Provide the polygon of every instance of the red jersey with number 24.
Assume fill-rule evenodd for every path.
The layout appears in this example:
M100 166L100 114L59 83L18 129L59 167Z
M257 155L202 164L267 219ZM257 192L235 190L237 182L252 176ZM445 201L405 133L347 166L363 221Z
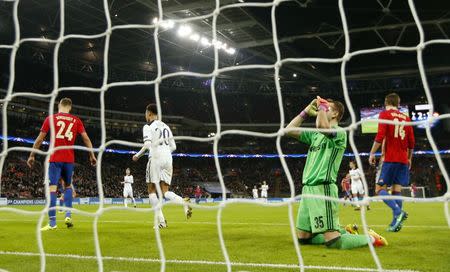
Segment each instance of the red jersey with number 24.
M41 132L48 133L50 129L50 118L53 118L54 126L55 140L54 147L69 146L73 146L75 142L77 135L85 132L84 126L81 120L77 117L67 113L57 113L46 118L41 128ZM74 163L74 152L73 147L69 149L63 149L55 151L51 156L49 162L59 162Z
M415 145L415 141L414 134L412 126L407 126L400 124L394 125L390 124L386 124L378 123L378 132L375 138L375 142L382 143L385 139L385 155L384 162L396 162L406 164L408 164L408 149L413 149ZM389 109L391 110L386 110L380 113L379 118L380 119L403 122L411 122L410 118L396 109Z

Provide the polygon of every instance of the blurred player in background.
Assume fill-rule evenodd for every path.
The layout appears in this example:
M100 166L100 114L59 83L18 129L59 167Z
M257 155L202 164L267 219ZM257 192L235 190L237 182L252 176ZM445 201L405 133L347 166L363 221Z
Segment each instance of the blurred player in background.
M46 136L49 131L55 133L54 147L71 147L66 149L61 149L53 152L50 157L49 164L50 193L49 218L49 224L41 229L43 231L52 230L57 228L56 221L56 211L55 209L57 197L57 186L61 177L64 181L64 203L67 208L72 208L72 200L73 194L72 183L72 179L74 167L74 153L73 146L79 133L84 143L87 148L93 148L92 144L86 132L82 121L77 117L70 114L72 107L72 101L68 98L62 98L58 105L58 113L47 117L42 125L40 133L34 142L33 149L39 149ZM71 211L66 211L65 223L68 228L72 228L73 224L71 216ZM30 168L33 166L35 159L35 151L30 153L27 163ZM96 165L96 158L93 152L89 150L89 159L92 166ZM53 119L53 126L51 127L50 119Z
M197 185L194 191L195 201L196 204L199 204L200 202L200 200L203 194L203 192L199 185Z
M355 201L362 200L364 196L364 189L362 179L362 175L363 175L361 171L357 166L355 161L350 161L349 166L350 167L349 174L351 178L351 190L354 202ZM356 203L356 207L355 210L360 210L360 205ZM367 209L370 210L370 206L367 206Z
M334 131L325 132L311 131L288 131L287 135L309 145L309 149L302 179L303 184L302 195L305 194L335 198L336 202L319 198L301 198L296 225L299 244L326 244L328 248L350 249L368 245L368 238L364 235L356 235L348 233L340 227L339 220L338 189L336 183L337 174L347 145L347 133L337 125L344 115L344 105L337 101L327 100L317 97L297 116L290 122L287 128L298 128L309 117L315 117L316 129L334 129ZM371 229L369 234L374 245L378 246L387 245L386 240Z
M268 197L268 193L269 187L266 183L266 181L263 181L263 184L261 186L261 198L263 198L267 199Z
M133 156L133 161L137 161L149 149L149 159L147 164L146 179L148 186L149 199L152 207L158 206L157 186L160 187L162 195L158 196L176 203L183 204L185 215L188 220L192 215L192 210L182 198L173 192L168 190L171 184L173 169L172 151L176 150L176 146L171 129L163 122L158 119L158 113L156 104L149 104L146 108L145 116L147 123L143 128L143 137L144 145L138 153ZM159 223L158 227L163 228L168 227L161 208L156 213Z
M126 175L124 176L124 180L120 183L124 185L123 192L124 202L124 206L127 207L127 199L128 197L132 199L132 202L135 208L136 208L136 203L133 194L132 184L134 183L134 179L132 175L131 176L131 172L130 168L126 168Z
M370 152L369 163L375 166L375 154L384 141L384 152L385 154L381 171L376 187L376 192L380 195L390 195L387 191L387 186L392 186L392 195L401 195L401 186L409 186L409 170L411 165L414 146L415 142L413 130L412 126L400 124L395 125L378 123L378 132ZM400 122L411 122L410 118L398 110L400 103L400 97L395 93L391 93L385 97L385 104L386 110L380 113L379 120L388 120ZM402 200L384 200L385 204L391 208L393 213L393 218L388 227L388 231L397 232L401 230L403 222L407 219L408 214L402 210Z
M344 194L344 200L350 199L348 200L352 201L352 196L350 190L350 174L347 173L345 177L342 179L341 184L341 189ZM344 202L344 206L346 205Z
M417 189L418 191L417 187L414 182L412 183L411 184L410 189L411 193L410 191L411 198L415 198L417 194Z
M258 190L256 185L254 185L254 188L252 190L252 194L254 199L258 199Z

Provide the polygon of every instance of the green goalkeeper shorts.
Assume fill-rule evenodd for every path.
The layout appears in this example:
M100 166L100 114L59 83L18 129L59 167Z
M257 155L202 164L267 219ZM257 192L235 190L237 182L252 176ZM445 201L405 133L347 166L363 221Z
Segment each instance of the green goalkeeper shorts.
M339 230L340 227L339 220L338 202L316 198L306 198L302 197L298 211L296 228L299 230L312 233L321 233L334 230ZM303 186L302 194L316 195L321 196L327 196L338 199L338 189L336 184L322 184L324 185L307 186Z

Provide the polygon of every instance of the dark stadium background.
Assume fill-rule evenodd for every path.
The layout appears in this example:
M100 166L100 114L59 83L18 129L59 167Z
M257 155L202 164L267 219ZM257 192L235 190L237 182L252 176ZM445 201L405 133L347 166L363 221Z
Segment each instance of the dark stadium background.
M351 59L346 70L348 89L352 105L359 120L359 108L382 106L384 95L393 91L400 93L404 105L428 104L419 74L416 52L389 51L375 54L360 55ZM273 69L249 69L219 74L215 86L222 130L237 129L274 133L279 129L280 117ZM277 9L277 30L282 58L318 57L323 58L340 58L344 53L345 44L339 11L334 1L317 1L282 2ZM415 46L419 41L419 35L406 1L394 1L389 8L383 8L375 1L344 1L350 32L350 51L389 46ZM218 38L236 48L236 54L219 53L219 67L255 64L273 64L276 60L272 37L270 8L248 8L224 9L217 21ZM211 78L177 76L162 80L160 91L163 120L173 128L175 135L207 137L217 131L210 91ZM282 65L279 78L283 100L283 109L286 123L317 95L343 101L340 64L308 63ZM127 81L155 80L157 71L153 29L120 29L112 32L108 57L108 83ZM122 87L111 87L105 93L106 140L115 139L140 142L144 106L155 99L153 84ZM58 56L60 86L81 86L98 88L102 87L104 38L92 39L69 39L62 44ZM254 185L266 179L271 187L269 195L280 196L289 194L289 187L279 159L220 159L227 187L237 196L246 196ZM17 50L13 93L28 92L51 94L53 87L53 43L25 42ZM163 74L184 71L212 73L214 64L213 50L176 36L176 29L160 30L159 39ZM43 1L32 0L19 2L20 38L38 37L56 39L59 34L59 1ZM449 113L450 62L449 45L430 45L423 50L423 59L436 113ZM43 119L48 113L49 99L18 96L8 102L7 116L8 136L36 138ZM13 197L43 196L42 171L30 171L25 166L26 153L10 152L5 161L2 179L2 196ZM65 34L98 34L107 30L102 1L65 1ZM144 162L133 164L129 155L106 154L103 159L102 170L106 196L117 196L121 194L120 180L125 168L130 166L137 180L136 189L141 196L145 196ZM176 158L174 182L181 194L189 195L189 188L203 182L218 182L213 159ZM70 96L75 103L74 113L81 116L95 145L99 146L101 137L100 94L82 91L60 92L59 97ZM108 1L112 25L135 24L150 24L157 15L156 1L116 1ZM416 6L427 40L445 38L450 34L450 3L439 2L439 6L416 0ZM412 181L419 186L426 186L428 196L442 195L447 189L433 156L414 158ZM276 153L275 140L235 135L221 137L219 144L220 153L247 154ZM215 1L194 0L162 1L165 19L188 18L212 12ZM75 179L80 196L96 196L95 169L87 166L87 156L79 153ZM0 2L0 44L13 44L15 37L11 2ZM9 65L11 49L0 49L0 99L4 99L11 75ZM450 149L450 120L442 120L431 131L440 149ZM212 153L212 144L189 141L178 141L178 151L188 153ZM211 18L189 22L195 32L211 38ZM360 152L368 152L374 135L365 135L358 130L354 139ZM282 139L283 153L306 153L306 147L288 139ZM303 159L288 159L289 165L299 191ZM431 150L424 130L415 129L418 150ZM369 178L369 187L373 186L374 169L365 164L364 168ZM347 171L348 157L342 164L340 178ZM348 126L351 121L347 110L343 125ZM444 154L444 162L449 170L449 156ZM239 1L221 0L222 5ZM128 147L112 146L123 149Z

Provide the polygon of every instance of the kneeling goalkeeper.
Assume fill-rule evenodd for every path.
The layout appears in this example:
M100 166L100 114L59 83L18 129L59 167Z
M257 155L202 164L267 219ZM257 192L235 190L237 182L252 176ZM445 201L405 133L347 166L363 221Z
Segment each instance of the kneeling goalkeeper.
M302 194L325 196L338 199L338 190L336 182L338 172L347 144L347 136L345 131L337 125L344 115L344 106L341 102L323 99L318 96L297 116L290 122L287 128L298 128L309 117L316 117L316 129L334 129L334 132L298 131L289 131L287 135L309 145L306 163L303 172L303 185ZM301 198L296 225L299 244L326 244L328 248L348 249L366 246L368 242L367 236L348 233L340 228L339 219L338 202L317 198ZM386 240L371 229L369 234L374 245L379 246L387 245Z

